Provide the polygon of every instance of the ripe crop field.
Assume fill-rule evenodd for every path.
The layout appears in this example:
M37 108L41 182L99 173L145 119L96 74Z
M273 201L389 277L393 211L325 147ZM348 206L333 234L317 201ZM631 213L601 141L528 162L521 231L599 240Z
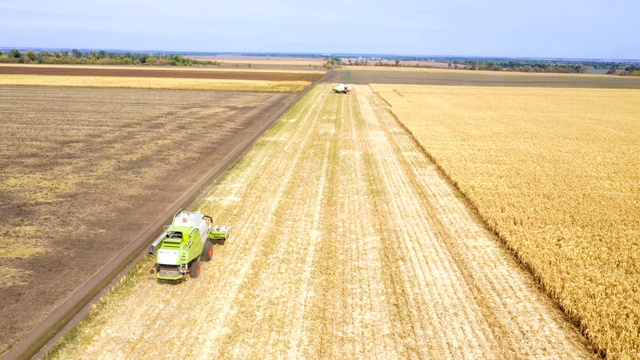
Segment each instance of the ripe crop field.
M149 90L36 87L0 87L0 125L3 135L0 145L0 297L0 355L38 324L136 237L244 140L260 132L274 115L293 101L293 94Z
M175 285L160 283L141 268L129 283L104 298L90 317L80 324L69 338L63 341L52 358L70 359L79 358L325 358L329 359L452 358L486 359L515 358L591 358L582 337L539 289L531 275L483 228L414 141L387 110L387 105L366 86L356 86L350 95L331 94L328 84L318 85L295 105L197 206L219 223L235 226L227 244L215 247L213 260L203 265L201 277Z
M389 103L393 112L468 198L488 224L500 235L571 317L578 321L583 332L610 358L638 358L640 354L640 204L640 90L520 88L371 85Z

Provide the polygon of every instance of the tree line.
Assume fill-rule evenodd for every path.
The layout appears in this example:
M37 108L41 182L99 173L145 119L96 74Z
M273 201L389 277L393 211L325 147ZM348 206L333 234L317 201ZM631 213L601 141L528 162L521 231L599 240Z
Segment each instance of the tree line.
M67 50L55 50L51 52L43 50L38 52L31 50L23 52L13 49L7 52L0 51L0 63L43 64L76 64L99 65L120 65L179 66L208 65L219 65L220 63L216 61L188 59L181 55L175 54L152 54L125 52L124 53L110 52L102 50L95 50L83 52L77 49Z
M430 58L408 57L401 57L397 58L376 58L376 61L372 59L362 58L354 60L349 59L347 65L402 66L400 67L442 67L433 65L409 65L413 61L421 61L430 60L446 64L448 69L467 70L504 71L544 73L582 73L591 72L597 70L602 73L625 76L640 76L640 64L625 64L611 61L583 60L575 61L567 60L509 59L470 58L436 57ZM409 63L409 64L402 64L402 62Z
M607 74L615 74L625 76L640 76L640 65L634 65L634 64L622 67L616 64L617 65L613 65L608 68Z
M508 71L525 72L548 73L583 73L587 70L583 64L542 63L538 62L508 61L485 61L467 60L460 63L468 67L467 68L471 70Z

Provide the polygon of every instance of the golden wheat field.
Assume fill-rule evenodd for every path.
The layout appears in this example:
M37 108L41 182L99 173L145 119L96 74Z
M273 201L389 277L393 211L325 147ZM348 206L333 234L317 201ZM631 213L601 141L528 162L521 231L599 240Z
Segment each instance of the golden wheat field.
M372 89L387 101L392 111L476 208L479 213L528 267L571 317L578 322L583 333L609 358L640 358L640 171L640 90L460 87L401 85L371 85Z
M65 87L122 88L155 89L178 90L203 90L226 91L261 92L293 93L302 91L310 85L310 81L278 81L256 80L222 79L178 78L155 78L100 76L54 76L1 74L0 79L0 86L42 86Z

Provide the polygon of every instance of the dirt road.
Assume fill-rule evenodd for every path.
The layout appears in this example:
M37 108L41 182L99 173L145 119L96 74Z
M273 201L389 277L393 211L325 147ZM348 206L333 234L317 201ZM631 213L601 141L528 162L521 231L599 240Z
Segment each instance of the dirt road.
M234 232L225 245L215 247L214 259L204 265L201 277L178 285L158 284L151 275L140 275L136 286L106 300L107 305L56 355L62 358L329 358L467 358L471 359L524 358L590 358L583 339L539 290L530 275L482 228L412 140L388 112L385 104L366 86L356 86L349 95L330 94L330 84L318 85L271 130L199 206L221 223L234 224Z

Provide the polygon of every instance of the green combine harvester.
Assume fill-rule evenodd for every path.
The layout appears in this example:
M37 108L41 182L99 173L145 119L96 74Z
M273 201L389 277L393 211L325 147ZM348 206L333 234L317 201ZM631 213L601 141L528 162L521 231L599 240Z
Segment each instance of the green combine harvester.
M165 227L164 231L152 244L149 249L149 255L155 257L155 264L151 271L156 273L158 280L184 280L188 274L193 278L197 278L201 273L200 262L212 260L213 252L213 244L225 241L229 235L232 226L219 228L217 225L212 227L212 218L199 212L190 212L180 210L174 216L172 224Z
M345 84L339 84L332 87L332 91L336 93L341 93L345 94L351 91Z

